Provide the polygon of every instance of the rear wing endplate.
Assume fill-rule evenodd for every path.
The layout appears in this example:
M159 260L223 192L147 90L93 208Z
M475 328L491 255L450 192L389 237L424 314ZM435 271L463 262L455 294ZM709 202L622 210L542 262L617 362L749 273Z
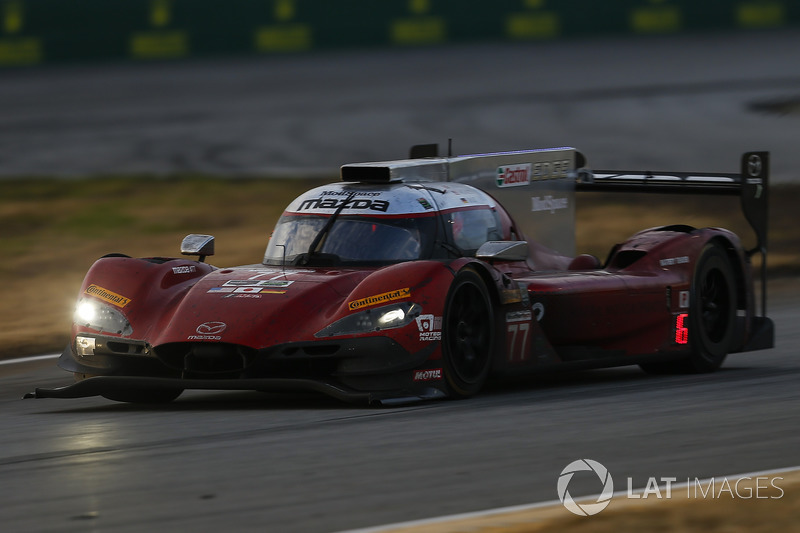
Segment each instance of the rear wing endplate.
M710 173L613 171L594 171L580 170L576 186L576 191L612 191L674 193L698 193L732 195L739 196L744 216L754 231L757 242L755 248L747 251L748 258L757 253L761 253L761 279L762 313L766 316L766 269L768 216L769 152L747 152L741 157L740 174Z

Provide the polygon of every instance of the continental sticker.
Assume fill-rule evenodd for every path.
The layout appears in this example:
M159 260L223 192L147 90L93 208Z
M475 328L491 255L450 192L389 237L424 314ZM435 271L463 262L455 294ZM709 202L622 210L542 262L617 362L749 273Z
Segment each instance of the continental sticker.
M351 310L355 310L395 300L407 298L410 296L410 287L396 290L363 298L349 302L348 307Z
M123 308L131 301L130 299L121 295L101 287L94 284L92 284L85 289L85 293L110 303L118 307Z

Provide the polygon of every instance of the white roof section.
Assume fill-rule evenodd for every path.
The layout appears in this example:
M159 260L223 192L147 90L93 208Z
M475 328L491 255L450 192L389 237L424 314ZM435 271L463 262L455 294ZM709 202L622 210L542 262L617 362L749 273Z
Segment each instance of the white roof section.
M387 216L404 216L429 215L445 210L465 209L483 206L493 208L497 204L492 197L480 190L466 184L445 182L417 183L396 183L334 183L315 188L301 195L288 206L283 214L302 215L306 214L323 215L331 215L350 197L349 203L341 210L341 215Z

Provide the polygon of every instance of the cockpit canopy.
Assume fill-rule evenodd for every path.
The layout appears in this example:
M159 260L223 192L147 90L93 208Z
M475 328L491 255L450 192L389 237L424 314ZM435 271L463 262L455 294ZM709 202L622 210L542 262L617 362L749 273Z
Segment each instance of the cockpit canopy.
M478 247L486 241L508 239L509 230L503 228L495 201L483 192L466 185L454 183L391 183L387 184L332 184L309 191L292 202L280 218L273 232L264 257L264 264L324 266L343 265L379 265L415 260L474 255Z

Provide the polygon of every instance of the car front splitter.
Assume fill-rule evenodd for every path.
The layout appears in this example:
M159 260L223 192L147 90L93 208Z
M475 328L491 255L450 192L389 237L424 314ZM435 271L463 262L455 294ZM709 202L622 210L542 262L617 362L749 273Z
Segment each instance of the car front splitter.
M150 390L154 391L181 390L247 390L269 392L291 392L308 391L321 393L346 402L389 405L397 405L419 401L442 398L444 394L437 389L429 388L413 391L359 391L328 382L308 379L286 378L211 379L184 379L149 377L111 376L98 376L83 380L67 386L52 389L36 388L34 392L26 394L23 398L52 398L67 399L100 396L122 390Z

